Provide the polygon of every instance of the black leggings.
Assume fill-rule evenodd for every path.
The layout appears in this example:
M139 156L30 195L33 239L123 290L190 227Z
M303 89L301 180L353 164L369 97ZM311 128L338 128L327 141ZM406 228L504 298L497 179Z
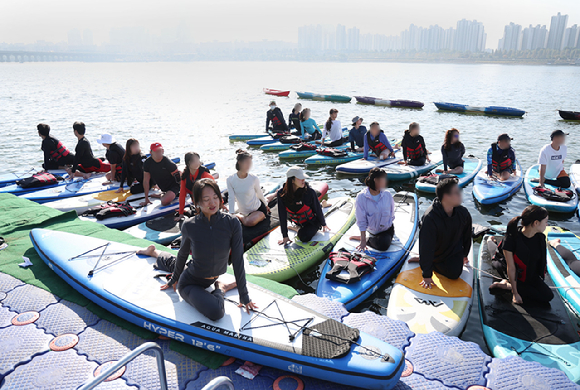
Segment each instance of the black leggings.
M560 255L564 260L571 270L578 276L580 276L580 262L573 253L573 252L561 245L558 245L555 249Z
M206 289L216 282L217 279L209 279L196 277L190 270L190 268L186 266L180 277L177 285L177 289L181 297L188 303L195 308L202 314L211 320L216 321L222 318L225 314L224 303L224 292L217 288L209 293ZM164 271L174 273L176 258L177 257L166 252L161 252L158 257L155 268Z
M548 184L558 188L568 188L571 186L571 182L569 177L567 176L563 176L556 179L546 179L544 180L545 184Z
M298 238L303 242L307 242L311 240L321 227L317 219L312 219L300 227L297 233Z
M341 139L334 141L328 144L324 144L324 146L331 147L335 147L343 145L343 140L341 137Z
M517 290L523 301L527 303L527 302L532 301L542 303L547 303L551 301L554 296L553 292L542 279L538 277L538 278L530 281L522 282L517 280Z
M408 163L409 165L416 166L420 166L424 165L426 161L426 157L420 157L420 158L413 160L409 160Z
M369 235L367 241L367 245L379 251L384 251L388 250L392 242L394 235L394 224L390 228L377 234L368 233Z
M461 276L463 269L463 260L464 256L460 253L452 257L448 257L444 260L439 262L434 262L433 267L434 271L450 279L457 279Z
M74 163L74 155L70 153L66 156L61 157L58 161L52 160L46 162L41 166L46 170L56 170L67 165L73 165Z

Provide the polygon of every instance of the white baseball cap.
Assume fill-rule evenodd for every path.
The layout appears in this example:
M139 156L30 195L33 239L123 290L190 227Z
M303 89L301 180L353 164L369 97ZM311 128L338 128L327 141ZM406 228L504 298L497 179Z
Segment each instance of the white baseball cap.
M111 144L115 142L115 141L114 137L110 134L101 134L97 140L97 143L102 144Z
M306 174L305 174L302 168L298 166L291 166L288 170L286 176L287 174L287 178L295 177L299 179L306 179L310 177Z

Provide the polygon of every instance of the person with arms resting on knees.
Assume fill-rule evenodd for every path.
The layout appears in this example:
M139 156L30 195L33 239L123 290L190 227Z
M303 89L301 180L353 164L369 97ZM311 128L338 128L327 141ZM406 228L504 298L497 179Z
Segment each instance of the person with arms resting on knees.
M368 176L365 180L366 187L356 196L356 223L360 231L360 245L356 248L363 252L368 246L379 251L385 251L389 249L394 235L394 230L395 206L393 197L387 189L387 175L384 170L374 167L370 172ZM352 240L358 237L351 237Z
M209 319L215 321L220 320L225 314L225 293L237 287L240 301L239 306L249 312L258 308L250 299L247 288L243 256L243 242L241 225L237 218L221 211L223 201L219 187L212 179L201 179L194 184L193 195L195 205L200 211L196 216L186 220L182 226L182 244L177 256L157 251L153 245L144 250L138 251L139 254L157 258L156 268L173 274L167 284L161 286L161 290L173 288L188 303ZM226 272L230 258L236 281L227 285L217 279ZM215 289L209 293L206 289L213 285ZM191 252L191 261L187 261Z
M318 140L322 138L321 133L317 124L315 120L311 118L311 111L308 107L302 110L300 115L301 125L303 133L303 138L307 140Z
M196 181L205 178L213 180L218 178L212 175L206 167L202 165L199 154L194 152L186 152L184 159L186 166L181 176L180 184L178 217L176 217L176 221L184 218L186 197L188 195L192 196L193 187Z
M124 186L125 180L130 188L131 194L139 194L144 192L144 188L143 181L144 177L143 168L143 163L147 158L141 151L138 140L131 138L126 141L125 153L123 157L121 177L120 182L120 186L116 193L120 193L124 191ZM151 180L149 188L156 184Z
M422 287L431 289L435 284L432 278L433 271L450 279L458 279L461 275L464 264L468 264L468 257L472 243L472 218L469 212L462 204L462 193L456 178L445 178L438 183L436 189L436 197L423 216L419 236L419 257L410 258L409 262L419 262L422 272L423 279L420 284Z
M561 239L555 239L548 242L548 243L562 258L566 263L573 273L580 277L580 260L578 260L572 251L565 247L561 245Z
M539 183L539 186L544 186L544 183L559 188L567 189L572 185L569 177L564 168L564 161L567 155L567 147L565 144L567 134L560 130L554 130L551 135L551 143L544 146L541 150L539 156L539 160L540 168L539 172L540 176L538 179L533 178L530 182Z
M321 144L324 146L330 147L334 147L339 146L343 144L343 140L341 122L337 120L338 110L333 108L329 111L330 116L325 125L322 132L321 140L316 142ZM328 134L330 138L330 143L326 144L323 142Z
M349 133L349 140L351 147L352 152L362 152L364 149L365 141L365 137L367 130L365 126L362 126L363 119L357 116L352 119L352 128Z
M403 161L398 163L401 164L416 166L421 166L431 159L428 158L429 152L426 148L425 142L423 138L420 134L420 128L419 123L413 122L409 125L409 130L406 130L401 143L401 147L403 152Z
M155 183L163 193L162 195L152 195L152 197L157 197L161 198L161 204L165 206L171 203L180 194L180 182L181 178L177 165L164 155L163 146L159 143L153 143L150 147L151 155L143 164L144 177L143 181L144 187L145 200L140 205L145 206L151 203L148 196L151 180Z
M394 157L394 151L384 132L380 128L380 123L374 122L370 124L370 130L366 134L364 138L364 152L363 159L367 160L369 157L369 151L372 151L375 156L381 160L384 160L390 157Z
M60 141L50 135L50 126L47 124L38 124L37 127L38 133L42 140L41 149L44 154L44 162L42 166L44 170L62 169L69 165L73 165L75 155L68 150Z
M490 289L500 288L512 291L514 303L519 304L530 301L541 303L547 303L554 297L553 293L544 281L547 264L546 237L543 233L547 227L548 217L547 210L538 206L532 205L526 207L520 216L514 218L508 223L506 236L502 243L502 250L507 266L507 279L491 284ZM490 240L487 247L494 253L495 243Z
M302 104L300 103L296 103L291 113L289 114L288 125L289 130L295 129L294 130L296 131L292 131L292 135L301 136L303 135L302 127L301 126L300 115L302 108Z
M288 236L288 219L298 227L297 231L297 235L301 242L309 242L319 230L327 231L331 230L326 225L324 214L316 193L306 182L307 176L299 166L291 166L287 172L287 180L282 189L279 190L277 194L279 218L283 239L279 241L279 245L285 245L291 242Z
M282 111L277 106L275 101L270 101L270 108L267 112L266 129L266 133L270 130L276 133L281 133L288 132L288 128L285 122ZM270 124L273 126L270 128Z
M110 171L106 175L107 180L112 181L120 181L122 174L122 166L123 158L125 154L125 150L121 145L117 144L113 136L109 134L103 134L97 139L97 143L102 144L107 150L105 156L111 166Z
M227 178L227 185L230 209L230 212L239 218L240 222L245 226L254 226L265 219L269 212L268 203L264 196L258 177L250 173L253 164L252 155L240 148L236 153L236 168L237 172Z
M490 177L496 177L502 181L508 180L512 174L515 174L517 169L515 152L511 145L511 139L509 135L504 133L498 136L497 143L492 144L487 153L487 175Z
M96 172L109 172L111 168L109 162L104 162L99 159L94 157L90 143L85 137L86 128L84 122L75 122L73 125L73 131L78 140L75 150L75 156L73 165L71 169L66 169L69 176L73 177L73 175L77 177L89 178L91 173Z
M439 169L436 170L437 173L454 174L459 174L463 173L464 164L463 157L465 153L465 148L459 137L459 130L453 128L446 131L444 143L441 148L444 166L443 170Z

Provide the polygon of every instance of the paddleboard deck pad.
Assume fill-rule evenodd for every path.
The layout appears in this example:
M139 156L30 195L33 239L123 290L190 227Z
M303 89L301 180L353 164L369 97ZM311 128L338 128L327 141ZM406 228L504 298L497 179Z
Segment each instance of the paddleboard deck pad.
M237 289L225 293L225 316L217 321L211 321L202 315L171 289L162 292L159 288L164 282L155 277L157 271L153 270L154 258L135 255L137 247L79 235L42 229L33 229L30 234L33 245L47 265L79 292L105 309L141 327L182 342L237 358L299 374L343 384L371 389L391 389L396 385L404 367L404 359L401 351L383 341L313 311L276 294L249 283L248 288L250 297L259 308L249 314L239 307ZM235 279L230 275L222 275L224 283Z
M492 267L487 241L493 236L486 235L483 240L480 249L479 259L476 267L484 271L477 274L480 314L483 327L484 338L493 356L503 358L509 356L516 355L526 360L538 362L545 366L559 369L565 372L570 379L576 382L580 381L580 337L576 332L568 316L567 309L557 293L549 304L542 305L535 303L525 302L521 305L512 304L512 291L499 289L489 290L490 285L497 280L486 273L490 273L499 278L498 272ZM554 285L549 275L546 275L545 282L550 286ZM499 243L504 236L494 236Z

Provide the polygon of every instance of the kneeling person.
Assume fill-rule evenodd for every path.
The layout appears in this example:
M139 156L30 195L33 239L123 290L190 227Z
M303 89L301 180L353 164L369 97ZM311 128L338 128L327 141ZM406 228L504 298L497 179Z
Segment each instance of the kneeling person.
M395 155L392 147L386 136L383 131L380 127L379 123L373 122L370 126L370 130L366 134L364 138L364 160L368 159L369 155L369 151L372 151L380 160L384 160Z
M153 180L163 193L161 196L155 196L161 198L161 204L165 206L171 203L180 193L180 185L181 177L177 165L165 156L163 148L160 143L153 143L150 148L151 152L151 156L144 161L143 166L143 171L144 181L143 181L145 200L140 205L145 206L151 203L149 199L150 180Z
M568 188L572 185L570 179L564 168L564 161L567 157L566 134L561 130L554 130L551 135L551 143L544 146L540 151L538 164L540 164L539 179L532 179L531 182L538 182L540 186L547 184L560 188Z
M489 177L498 176L501 181L504 181L509 179L511 175L516 173L516 158L514 149L511 146L511 138L505 133L498 136L497 143L492 144L487 154L487 173Z

